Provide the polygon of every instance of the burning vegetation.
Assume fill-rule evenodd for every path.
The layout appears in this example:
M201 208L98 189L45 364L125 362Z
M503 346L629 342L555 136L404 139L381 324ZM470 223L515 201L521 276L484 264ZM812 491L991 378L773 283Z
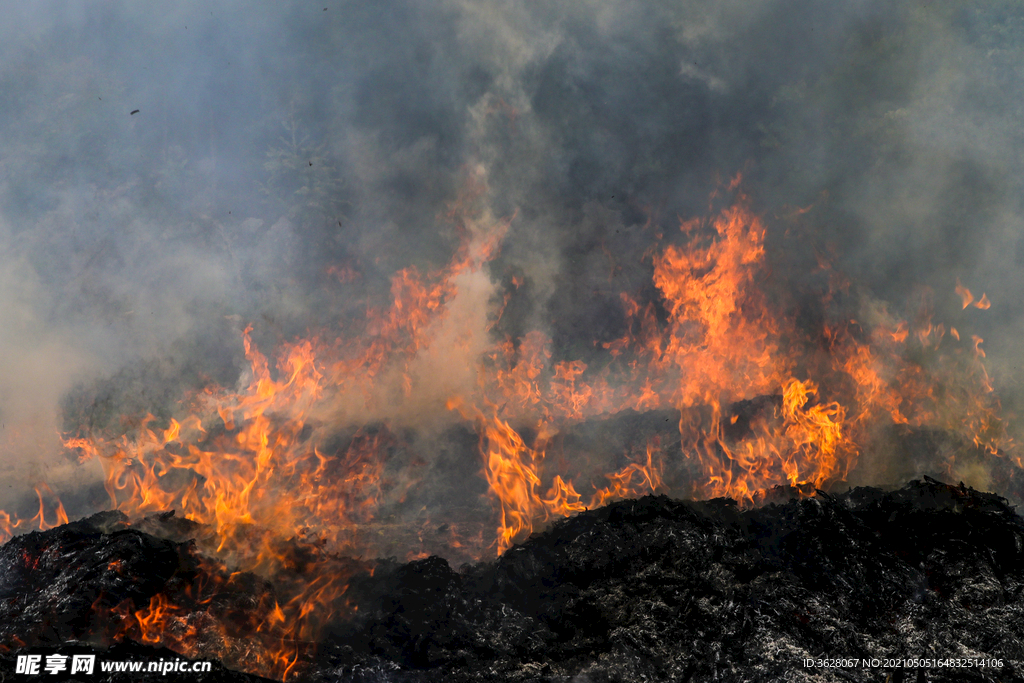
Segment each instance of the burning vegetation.
M790 302L772 298L763 224L740 192L719 214L681 224L681 236L649 252L655 296L644 302L636 292L621 292L628 334L599 346L603 362L551 361L549 342L540 331L501 340L474 359L479 340L451 338L452 329L464 290L499 249L510 218L491 221L473 206L486 187L477 184L449 211L462 242L445 269L423 274L408 268L394 275L391 306L368 310L358 333L330 339L325 331L281 345L274 368L245 331L243 339L250 372L238 391L213 385L182 400L180 414L162 422L150 414L126 435L75 434L64 441L81 459L101 462L113 516L89 524L112 525L131 535L152 528L195 546L156 545L152 552L167 554L167 572L147 571L160 586L137 595L131 590L104 591L75 618L70 636L115 642L130 639L194 657L212 657L236 668L283 680L301 674L328 625L352 621L360 607L350 591L353 580L369 581L383 548L372 532L390 536L405 524L406 560L438 553L474 561L501 555L552 522L624 499L662 493L692 498L733 499L746 509L783 490L806 496L841 485L880 434L936 432L961 445L956 451L1012 484L1019 464L985 369L980 338L968 341L922 314L910 322L876 310L872 321L823 319L818 327L798 326ZM477 438L476 468L487 485L490 515L436 510L413 521L395 512L431 476L401 432L402 413L438 358L442 364L475 363L475 388L448 397L445 406ZM631 434L616 469L597 471L601 449L573 432L602 423ZM40 512L31 520L6 519L5 533L68 521L40 489ZM104 578L132 574L131 558L121 553L96 563ZM962 465L952 454L927 466L952 479L962 478ZM820 309L826 313L846 285L831 273ZM24 563L37 563L49 550L25 551ZM652 415L654 424L628 430L625 424ZM956 284L966 304L987 305ZM409 665L424 663L397 643ZM423 534L442 527L443 537L424 541ZM244 609L231 604L236 593L246 596ZM828 496L813 503L832 510Z
M871 662L951 658L986 663L966 674L977 680L1019 680L1024 637L1022 485L1020 353L1024 136L1015 122L1023 96L1024 18L1013 3L859 3L535 2L392 0L315 8L289 2L257 14L238 6L170 9L159 21L127 5L46 21L27 8L0 31L0 189L0 469L10 483L0 503L0 663L48 648L218 661L212 680L478 681L801 680L828 674L802 662L835 656L857 661L835 675L850 680L962 680L957 671ZM132 44L138 65L110 47Z

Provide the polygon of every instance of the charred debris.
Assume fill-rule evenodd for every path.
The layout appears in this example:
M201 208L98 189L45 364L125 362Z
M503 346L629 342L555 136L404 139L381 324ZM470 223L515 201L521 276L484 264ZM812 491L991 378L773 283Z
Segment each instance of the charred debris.
M619 502L567 518L491 562L453 568L439 556L405 563L390 559L350 568L349 617L334 622L304 657L295 677L311 681L774 681L778 680L891 681L1024 681L1024 521L1002 497L925 478L890 492L861 486L842 494L816 493L806 498L784 489L763 506L745 511L726 498L693 503L652 496ZM110 639L119 604L145 605L159 595L187 604L190 586L216 572L187 539L202 530L168 514L132 524L121 513L103 513L50 530L16 537L0 548L0 633L10 665L17 654L55 646L125 657L156 657L162 651L125 639L117 644ZM243 631L251 614L276 588L253 576L195 606L197 624L210 615ZM880 658L966 658L1002 660L1002 668L944 669L804 668L805 657ZM221 668L194 680L240 681L261 679ZM118 674L96 674L87 680L118 680Z

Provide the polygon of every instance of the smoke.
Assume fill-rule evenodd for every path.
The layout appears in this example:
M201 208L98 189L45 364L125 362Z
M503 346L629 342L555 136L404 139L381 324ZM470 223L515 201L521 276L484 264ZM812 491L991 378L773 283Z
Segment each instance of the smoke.
M323 6L286 2L269 6L133 3L35 3L12 9L0 42L0 409L6 434L0 462L17 471L2 508L63 466L58 431L117 427L124 414L170 415L183 392L212 382L231 387L246 367L239 335L248 323L261 349L325 327L358 332L364 309L389 303L391 277L405 267L428 273L445 265L460 242L449 209L469 177L484 177L483 213L495 222L512 217L501 252L482 272L466 276L436 344L413 365L419 399L406 401L410 423L436 423L444 395L475 381L466 363L491 340L539 329L552 339L552 360L596 360L600 347L628 331L620 293L653 302L651 247L680 240L679 221L708 213L708 198L736 173L768 227L773 273L793 292L816 286L810 273L818 253L828 253L858 287L856 313L885 304L905 317L928 288L937 319L984 337L996 388L1012 408L1024 378L1019 362L1024 319L1015 303L1024 295L1021 188L1022 13L1013 3L749 1L639 3L633 0L509 3L474 0L366 3L325 1ZM960 308L956 279L994 302L989 311ZM471 329L472 342L456 340L456 329Z

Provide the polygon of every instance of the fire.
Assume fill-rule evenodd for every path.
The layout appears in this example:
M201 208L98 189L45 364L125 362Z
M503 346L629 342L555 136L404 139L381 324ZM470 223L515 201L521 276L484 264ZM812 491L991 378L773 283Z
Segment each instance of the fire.
M536 492L541 483L537 470L544 451L528 448L518 433L497 416L487 421L481 415L481 450L485 458L485 471L490 489L499 502L500 514L498 548L500 553L512 545L514 539L531 530L534 520L543 517L546 508Z
M339 556L362 557L375 549L362 530L418 482L414 463L398 473L390 455L402 440L386 415L417 402L425 367L442 361L445 373L470 372L474 380L441 398L431 414L473 425L478 437L478 466L495 514L492 539L452 535L451 546L503 552L549 521L620 499L652 493L731 497L750 505L775 486L817 489L846 480L873 433L888 425L949 429L994 455L1012 449L984 364L980 338L961 346L959 332L934 323L925 311L909 323L881 309L864 311L864 320L828 320L812 331L798 324L793 304L769 295L765 226L743 196L711 219L684 221L677 236L648 251L654 297L634 291L619 296L628 328L620 339L594 346L602 361L558 357L543 330L495 341L458 327L456 312L515 217L497 220L480 208L487 186L480 179L469 183L446 217L461 240L447 266L425 274L410 266L392 276L390 305L370 308L349 334L318 333L281 345L273 362L258 349L251 326L241 334L248 371L237 389L212 386L185 399L174 418L143 417L127 435L76 434L64 446L101 463L111 506L133 517L174 509L205 528L201 543L212 584L192 586L183 605L160 593L143 606L121 605L114 609L123 636L197 656L217 656L248 670L286 680L330 619L352 613L345 596L352 569L339 566ZM559 433L584 420L598 420L627 411L677 411L678 442L655 435L601 472L553 456ZM276 587L241 623L214 610L210 598L248 573L269 578ZM62 505L46 512L47 487L38 488L39 513L28 521L0 515L4 534L68 521ZM525 281L518 274L479 331L488 335ZM963 307L990 308L987 296L977 299L957 281ZM343 284L359 277L349 265L329 272Z
M299 638L289 627L287 610L267 593L251 594L251 577L238 572L227 574L222 567L203 561L200 576L180 595L180 603L163 594L155 594L146 605L137 608L130 599L107 610L94 604L93 609L105 615L105 621L119 629L108 635L114 640L129 638L148 644L167 647L193 658L216 657L230 667L271 672L278 678L286 679L295 671L300 660L311 652L312 644Z
M500 515L495 546L499 555L517 542L524 540L537 525L615 500L654 492L660 485L660 463L655 457L656 445L648 444L645 463L633 463L618 472L606 476L612 483L607 487L595 490L588 506L584 504L572 481L567 481L559 474L553 475L545 492L543 478L548 435L543 424L539 425L535 443L531 448L511 425L493 412L489 414L468 406L454 398L449 405L469 419L476 419L480 436L480 449L484 459L484 473L488 482L491 496L496 500Z
M0 509L0 542L4 542L20 531L30 529L34 527L41 531L53 528L68 523L69 519L62 503L46 483L41 483L34 488L38 502L38 511L33 517L26 519L17 518ZM57 519L53 524L47 522L47 497L56 502L52 515Z
M962 303L963 310L972 305L979 309L986 310L992 306L984 292L980 299L976 300L969 289L963 286L957 278L955 292L961 297Z
M662 485L661 475L662 465L660 458L660 450L656 440L647 442L645 462L635 462L628 465L619 471L605 476L610 482L609 486L596 491L590 502L589 507L598 507L610 501L632 497L646 493L655 493Z

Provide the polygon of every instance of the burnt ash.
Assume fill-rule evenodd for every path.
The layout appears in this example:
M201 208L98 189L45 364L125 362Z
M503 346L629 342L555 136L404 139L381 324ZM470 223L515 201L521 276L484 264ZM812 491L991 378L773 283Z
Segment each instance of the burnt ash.
M353 575L346 598L359 608L350 620L332 625L302 674L309 681L785 681L1020 681L1024 650L1024 522L1003 498L925 478L892 492L868 487L798 499L794 490L777 490L764 506L746 511L727 499L688 503L659 496L619 502L563 520L492 561L454 568L438 556L406 563L381 559L372 572ZM0 636L9 648L0 665L13 672L13 656L48 646L99 652L115 660L121 651L150 661L173 654L134 643L112 643L104 638L111 609L127 599L142 606L157 592L176 597L205 570L192 544L180 540L199 530L166 514L132 526L119 513L103 513L83 521L15 538L0 548ZM889 658L1002 658L1001 669L806 669L801 662L824 657ZM260 680L221 668L196 680ZM254 578L247 601L256 604L271 589ZM87 680L122 680L96 675Z
M151 596L164 589L172 578L191 575L197 568L185 545L158 538L128 527L128 518L119 512L105 512L43 532L34 532L14 538L0 548L0 621L5 645L21 641L31 645L59 644L86 638L104 627L100 616L128 600L137 605L147 604Z
M103 660L153 662L187 659L165 648L155 648L118 637L119 607L124 612L147 606L158 593L187 605L189 588L211 577L191 540L180 540L201 531L201 526L168 513L140 520L133 529L124 513L104 512L43 532L34 532L14 538L0 548L0 671L15 672L15 659L18 654L94 654ZM215 596L203 609L242 612L270 589L265 583L252 576L246 590ZM97 662L94 674L73 677L40 673L45 680L73 680L112 682L169 680L159 673L101 672ZM214 661L210 672L187 674L191 680L206 682L254 682L267 680L233 671Z
M1018 681L1024 656L1024 523L1003 498L926 479L891 492L868 488L739 510L733 501L681 502L658 496L626 501L577 515L509 550L494 563L452 569L440 557L378 569L373 578L352 587L362 599L359 619L336 631L324 647L312 680L395 681L848 681ZM1003 658L1003 669L847 669L827 671L803 668L802 659L823 657L890 658Z

